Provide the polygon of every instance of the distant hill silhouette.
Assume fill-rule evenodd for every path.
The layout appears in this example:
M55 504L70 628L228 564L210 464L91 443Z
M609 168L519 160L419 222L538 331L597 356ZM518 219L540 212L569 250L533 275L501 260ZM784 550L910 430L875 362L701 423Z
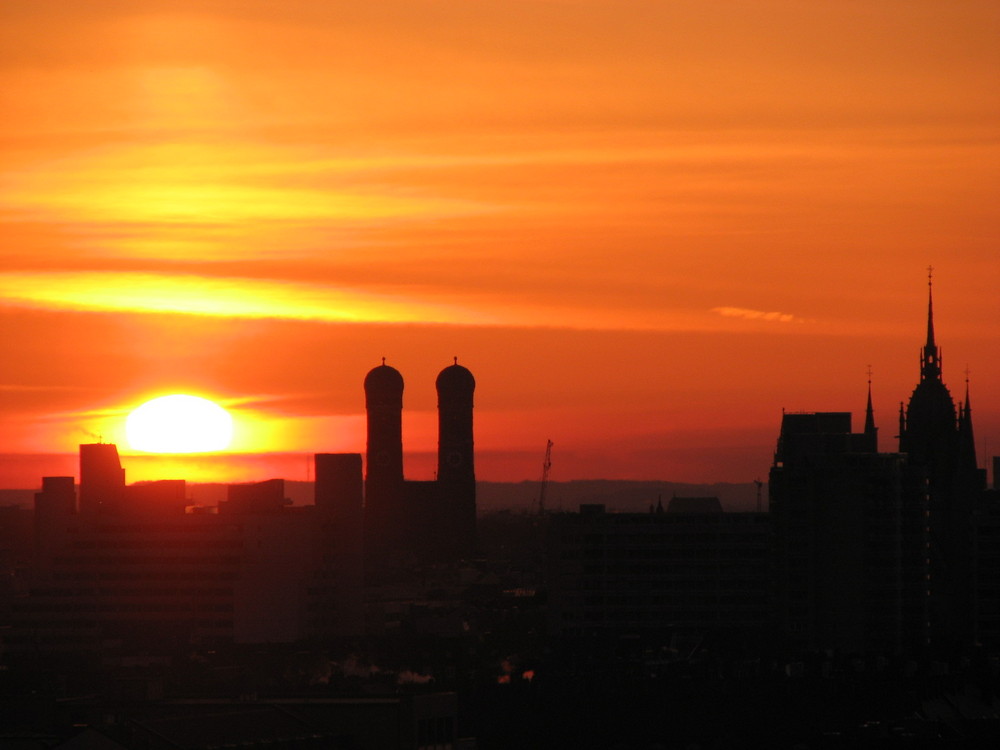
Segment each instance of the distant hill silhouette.
M576 511L582 503L603 503L609 511L630 512L645 512L661 498L665 508L671 497L718 497L726 512L751 511L756 509L757 490L753 483L729 483L697 484L662 481L604 480L574 480L548 483L546 493L546 508L551 511ZM479 513L506 510L531 512L537 510L540 483L536 480L516 482L477 481L477 508ZM211 506L226 498L228 485L223 483L199 483L189 482L188 495L193 503ZM296 505L313 504L313 483L304 481L285 480L285 494ZM0 490L0 506L11 505L30 507L37 489ZM762 490L762 509L767 510L767 485Z
M580 504L596 503L605 505L609 511L628 512L645 512L661 498L665 508L671 497L718 497L725 511L733 512L757 510L757 489L754 483L725 483L699 484L641 480L574 480L547 483L545 504L548 511L577 511ZM477 508L480 513L504 509L532 511L537 510L540 481L525 481L517 483L491 482L479 481L477 485ZM762 488L762 511L767 509L767 485Z

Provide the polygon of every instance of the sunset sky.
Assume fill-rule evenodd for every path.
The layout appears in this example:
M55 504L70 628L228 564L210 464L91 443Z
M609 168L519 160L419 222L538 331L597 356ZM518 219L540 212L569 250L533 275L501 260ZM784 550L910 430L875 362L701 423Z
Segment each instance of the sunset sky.
M962 400L968 368L980 465L1000 450L1000 8L996 0L745 0L357 1L5 0L0 7L0 323L3 333L0 454L72 454L80 442L124 442L124 417L143 401L169 392L201 395L228 407L236 421L235 453L294 454L265 460L242 454L211 465L175 460L168 469L191 479L307 478L306 453L365 450L363 376L384 358L405 377L404 437L408 478L431 478L436 444L435 375L455 357L476 375L477 476L492 480L538 479L547 438L554 441L552 479L616 478L746 482L767 475L783 409L853 411L861 429L869 366L882 450L894 450L898 408L917 382L926 323L927 265L934 265L935 320L946 384ZM72 462L5 456L0 486L38 487L41 474L73 472ZM168 464L125 456L129 480L163 477Z

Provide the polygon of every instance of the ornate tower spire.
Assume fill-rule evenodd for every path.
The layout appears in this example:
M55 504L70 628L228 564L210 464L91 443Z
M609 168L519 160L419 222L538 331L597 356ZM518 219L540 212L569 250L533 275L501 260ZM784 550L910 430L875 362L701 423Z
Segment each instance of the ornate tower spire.
M868 442L868 449L873 452L878 452L877 441L877 428L875 425L872 400L871 386L871 382L872 369L870 364L867 369L868 379L868 386L866 414L864 433Z
M959 408L959 426L960 460L964 469L975 471L978 465L976 459L969 386L969 377L970 371L966 368L966 385L964 406Z
M933 320L932 277L933 267L928 265L928 308L927 339L921 355L921 380L941 380L941 367L939 350L935 342Z

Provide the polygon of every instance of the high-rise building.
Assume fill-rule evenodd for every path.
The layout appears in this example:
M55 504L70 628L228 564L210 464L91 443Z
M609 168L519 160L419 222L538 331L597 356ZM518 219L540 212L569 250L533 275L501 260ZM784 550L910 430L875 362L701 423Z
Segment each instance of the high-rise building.
M121 465L116 445L103 443L80 445L80 477L79 510L81 514L90 514L114 512L121 508L125 490L125 473Z

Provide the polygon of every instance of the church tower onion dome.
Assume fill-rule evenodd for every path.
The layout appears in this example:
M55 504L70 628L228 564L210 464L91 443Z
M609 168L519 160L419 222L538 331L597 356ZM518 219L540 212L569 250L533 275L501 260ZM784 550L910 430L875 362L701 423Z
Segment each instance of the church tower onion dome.
M470 399L475 388L475 380L471 372L466 368L457 364L457 357L455 363L441 371L436 380L436 387L439 395L448 395L453 397L464 396Z
M385 364L384 358L383 363L369 371L364 380L364 391L369 398L384 399L394 399L401 398L404 386L402 375L394 368Z

